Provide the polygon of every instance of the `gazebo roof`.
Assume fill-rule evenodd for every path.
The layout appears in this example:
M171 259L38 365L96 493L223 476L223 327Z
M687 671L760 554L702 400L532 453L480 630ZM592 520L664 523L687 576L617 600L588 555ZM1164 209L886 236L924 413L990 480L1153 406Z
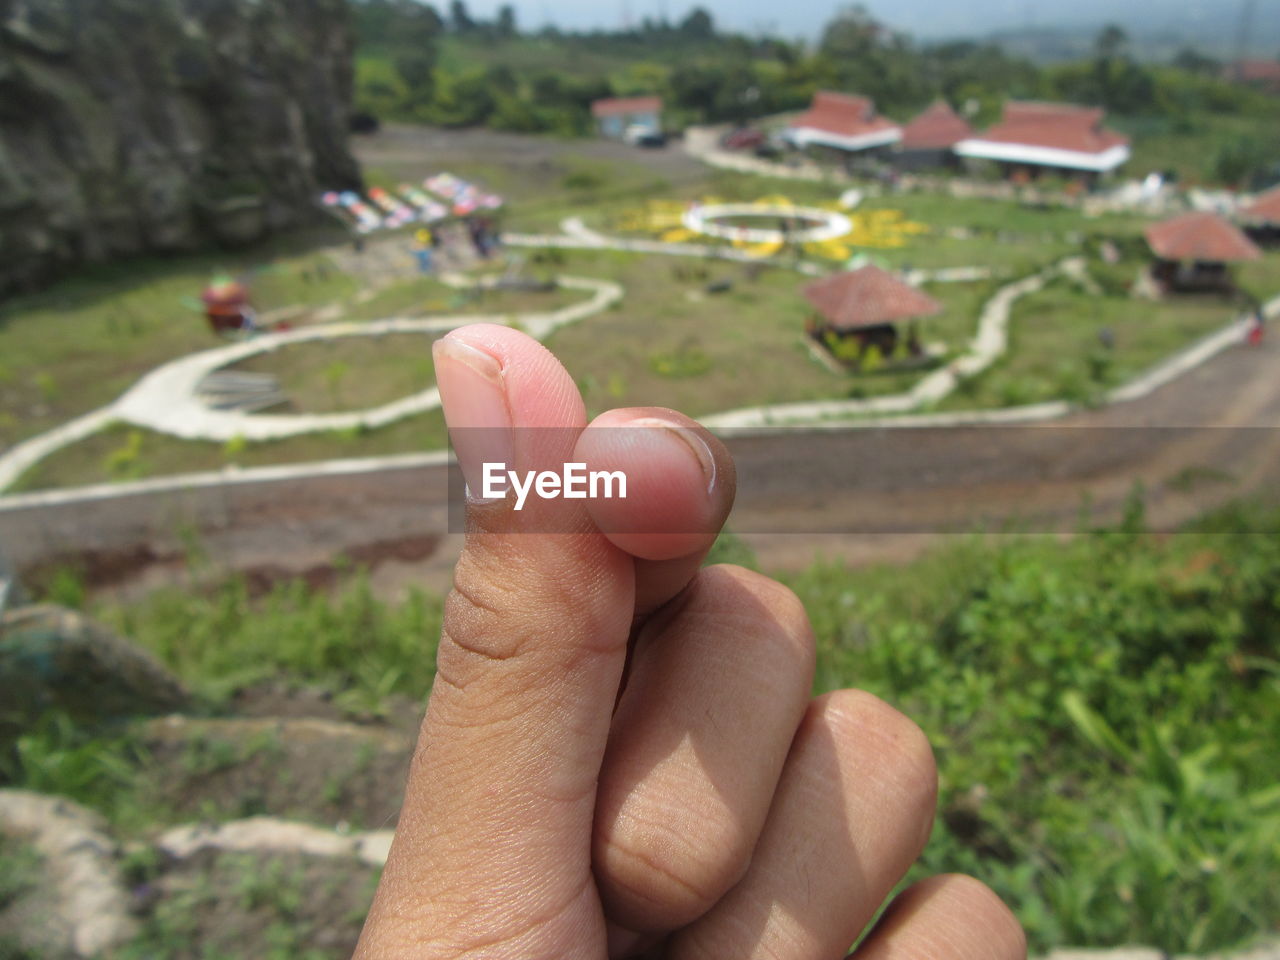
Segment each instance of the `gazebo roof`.
M1242 211L1245 217L1252 220L1276 224L1280 224L1280 186L1276 186L1263 193L1249 206Z
M1226 262L1258 259L1262 253L1239 229L1215 214L1200 212L1184 214L1146 228L1145 236L1153 252L1162 259L1174 261L1191 260L1205 262Z
M902 148L909 150L933 150L950 148L960 141L973 136L973 131L969 124L955 112L946 101L939 99L903 127Z
M940 303L887 271L873 265L867 265L856 270L833 275L814 282L805 287L803 294L833 329L852 330L895 323L907 319L935 314L943 308Z

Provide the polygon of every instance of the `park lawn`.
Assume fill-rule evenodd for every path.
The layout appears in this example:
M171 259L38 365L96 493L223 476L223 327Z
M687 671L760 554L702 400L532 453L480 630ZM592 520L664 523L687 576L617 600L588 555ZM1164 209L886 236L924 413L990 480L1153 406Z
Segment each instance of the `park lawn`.
M324 341L304 341L252 356L225 369L236 372L266 374L276 377L289 402L271 409L272 413L323 413L354 411L377 407L435 386L431 347L438 334L401 333L370 336L353 336Z
M480 314L511 316L523 313L542 313L553 312L586 300L590 295L578 290L562 289L545 292L508 290L463 289L451 287L432 277L416 277L384 287L366 301L353 304L342 313L345 319L381 319L395 317L420 317L433 315Z
M14 493L136 480L145 478L219 470L231 466L246 468L403 454L446 448L447 436L442 413L436 410L406 418L376 430L346 430L314 433L268 442L249 442L234 440L224 443L185 440L121 423L59 450L27 470L5 493Z
M944 409L990 408L1064 399L1080 402L1096 402L1104 390L1133 378L1165 358L1228 323L1238 312L1230 303L1220 298L1192 297L1157 302L1124 296L1096 296L1085 293L1069 280L1059 277L1039 292L1017 300L1010 315L1009 352L989 370L966 382L939 405ZM1099 334L1108 329L1114 338L1114 349L1104 348Z
M357 286L352 278L332 268L321 253L272 258L268 250L259 255L206 255L166 261L141 261L90 271L36 294L15 297L0 307L0 450L114 400L151 368L181 355L219 345L221 341L209 332L197 298L215 271L247 272L254 304L261 311L299 304L318 305L351 295Z
M1261 259L1238 264L1235 269L1238 284L1250 293L1264 301L1280 295L1280 249L1273 248L1265 251Z
M576 379L592 415L617 406L661 405L699 416L747 406L898 392L919 374L863 376L833 373L810 355L803 326L810 308L800 293L808 279L784 268L765 269L752 281L748 265L723 261L639 256L612 252L566 251L563 268L566 272L615 280L624 286L627 296L611 310L555 332L546 343ZM706 285L719 281L732 282L732 290L718 294L705 293Z

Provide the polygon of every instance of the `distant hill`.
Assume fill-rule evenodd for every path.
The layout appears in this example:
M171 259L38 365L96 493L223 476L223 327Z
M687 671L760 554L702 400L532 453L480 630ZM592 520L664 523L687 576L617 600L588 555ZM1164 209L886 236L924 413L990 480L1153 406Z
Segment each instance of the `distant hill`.
M944 4L934 0L873 0L867 5L879 18L926 41L956 38L992 38L1011 51L1045 60L1070 59L1088 51L1096 34L1104 24L1115 22L1133 37L1140 57L1163 60L1184 46L1193 45L1203 52L1223 58L1234 56L1241 16L1249 0L1074 0L1070 3L1029 0L996 4L985 0L953 0ZM1248 33L1248 55L1270 58L1280 55L1280 0L1253 0Z

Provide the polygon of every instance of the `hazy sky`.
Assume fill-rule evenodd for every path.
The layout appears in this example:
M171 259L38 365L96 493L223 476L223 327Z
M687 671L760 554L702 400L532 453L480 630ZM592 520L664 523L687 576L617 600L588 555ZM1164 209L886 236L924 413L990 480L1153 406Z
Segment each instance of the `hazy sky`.
M919 36L981 34L1004 27L1047 26L1100 23L1113 20L1125 23L1136 22L1156 30L1165 25L1194 34L1197 23L1234 19L1245 0L863 0L877 19ZM550 20L563 27L619 27L628 17L632 22L666 13L672 20L682 17L694 4L685 0L512 0L523 27L539 27ZM791 37L814 37L839 5L831 0L701 0L721 24L751 33L765 31ZM1256 27L1280 21L1280 0L1254 0ZM482 17L490 17L503 0L469 0L468 7Z

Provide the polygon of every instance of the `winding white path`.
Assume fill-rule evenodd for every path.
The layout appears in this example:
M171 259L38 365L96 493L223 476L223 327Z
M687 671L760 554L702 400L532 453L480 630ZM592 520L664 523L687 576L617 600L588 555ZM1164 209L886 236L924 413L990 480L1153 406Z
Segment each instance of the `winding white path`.
M254 339L181 357L152 370L115 402L17 445L0 455L0 492L12 484L22 473L56 450L90 436L114 422L125 422L183 438L224 442L239 437L253 441L278 439L318 431L381 427L408 416L439 407L439 391L434 387L374 409L327 415L269 415L211 409L196 397L196 385L210 372L256 354L298 343L339 337L405 333L441 333L476 322L518 323L531 335L541 340L557 329L607 309L625 295L622 287L616 283L588 278L559 277L560 286L592 293L589 299L554 312L514 315L463 315L423 319L395 318L378 321L322 324L283 333L265 334ZM493 286L497 281L484 281L481 286Z

